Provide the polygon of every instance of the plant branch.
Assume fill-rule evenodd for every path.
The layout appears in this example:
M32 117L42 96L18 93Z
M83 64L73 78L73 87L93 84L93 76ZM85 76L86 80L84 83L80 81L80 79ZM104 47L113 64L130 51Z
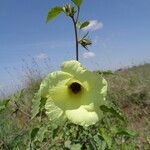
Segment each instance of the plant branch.
M80 8L81 7L78 7L76 20L75 22L77 23L79 18Z
M71 16L74 26L75 37L76 47L76 60L78 61L79 60L79 56L78 51L79 53L78 46L79 48L78 41L78 36L76 23L77 19L76 22L73 15L72 18Z

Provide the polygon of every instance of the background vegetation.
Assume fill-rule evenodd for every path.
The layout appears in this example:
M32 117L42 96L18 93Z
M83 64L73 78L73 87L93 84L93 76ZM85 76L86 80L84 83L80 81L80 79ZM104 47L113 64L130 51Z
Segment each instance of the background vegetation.
M149 150L150 148L150 88L150 64L144 64L146 65L137 66L130 68L117 70L114 74L108 72L104 72L96 71L102 74L107 79L109 86L107 99L115 105L112 109L104 108L105 117L100 122L93 126L86 128L72 124L69 122L62 126L57 126L48 122L46 117L44 113L40 112L35 119L31 120L31 102L36 92L39 88L39 86L43 77L39 75L39 71L30 71L26 74L25 83L25 89L19 90L14 94L7 97L7 99L0 101L0 149L12 149L16 150L33 149L41 149L45 150L50 149L70 149L74 150L83 149L98 149L103 150L107 149L132 150L136 149L145 150ZM124 117L114 109L113 108L117 108L122 113Z

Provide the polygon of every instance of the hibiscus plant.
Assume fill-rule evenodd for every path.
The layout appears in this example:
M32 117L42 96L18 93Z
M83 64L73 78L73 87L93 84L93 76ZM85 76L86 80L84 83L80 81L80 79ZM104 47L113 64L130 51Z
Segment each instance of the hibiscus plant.
M80 37L79 33L80 33L79 31L84 28L88 26L90 22L88 21L80 22L79 19L80 12L80 8L83 2L83 0L71 0L73 4L74 5L70 4L64 5L63 7L57 6L54 7L49 10L46 20L46 23L50 22L51 20L62 13L63 13L72 20L75 34L76 53L76 59L78 62L79 58L79 45L80 45L87 50L89 49L86 47L92 44L91 40L87 38L87 37L89 33L90 32L88 32L81 37Z
M47 23L57 16L63 13L72 20L74 28L75 33L76 51L76 60L72 60L66 61L62 63L59 71L52 72L47 75L42 81L39 88L32 101L31 117L38 125L33 127L30 134L31 138L29 144L29 149L62 149L81 150L85 149L90 150L95 150L99 149L103 150L114 149L120 149L119 146L122 147L122 140L126 141L130 137L134 137L134 135L126 129L126 121L123 116L110 102L107 97L107 82L102 75L110 74L110 71L104 72L95 72L87 70L79 61L79 45L83 46L88 51L87 45L91 45L91 41L87 38L89 31L84 35L81 38L78 32L89 25L89 21L79 22L80 8L84 0L71 0L73 4L61 6L56 6L50 9L46 21ZM125 127L123 128L117 128L113 124L114 121L117 121L117 126ZM121 136L121 145L116 142ZM118 134L120 136L118 139Z
M33 102L33 115L32 117L36 116L39 111L40 105L40 101L44 99L46 100L45 102L45 106L46 114L51 122L55 120L55 124L58 119L59 123L63 123L67 118L71 122L75 124L87 127L88 126L93 125L100 120L103 116L103 114L99 107L103 105L107 104L106 98L107 88L107 83L105 79L101 77L97 74L90 71L89 71L81 65L78 61L72 60L70 61L65 61L61 66L61 71L51 72L53 73L48 74L42 82L40 86L40 88L38 92L39 98L39 104L37 104L38 100L37 97Z

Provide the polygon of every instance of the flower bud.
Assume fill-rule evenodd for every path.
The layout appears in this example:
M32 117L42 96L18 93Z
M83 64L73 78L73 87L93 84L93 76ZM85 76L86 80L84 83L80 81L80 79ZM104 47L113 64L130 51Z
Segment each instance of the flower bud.
M92 44L91 40L87 39L83 38L85 39L81 39L79 42L86 50L87 48L87 46Z
M72 17L76 12L74 8L75 7L73 7L70 5L65 5L63 8L64 13L68 16Z

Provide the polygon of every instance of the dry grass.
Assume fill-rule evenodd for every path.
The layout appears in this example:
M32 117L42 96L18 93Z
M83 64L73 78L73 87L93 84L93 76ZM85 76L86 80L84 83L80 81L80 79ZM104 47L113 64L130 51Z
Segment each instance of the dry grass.
M106 77L109 84L108 88L109 86L108 92L109 90L108 98L113 101L115 105L117 105L120 109L125 115L128 121L128 127L133 130L137 131L139 135L136 140L137 142L137 146L142 150L146 149L146 148L148 144L147 138L150 134L150 83L150 64L147 64L136 67L137 66L127 69L122 69L115 72L115 75L113 75Z
M108 97L114 104L120 108L120 109L125 115L128 121L128 128L137 131L138 135L136 141L137 149L144 150L148 150L150 147L148 144L147 138L150 133L150 75L150 64L146 64L141 66L129 68L127 69L123 69L116 71L114 75L105 75L109 85L108 88ZM21 139L22 146L30 139L22 137L28 137L29 131L27 130L29 126L31 107L31 101L33 97L35 92L39 89L39 86L43 77L37 70L30 68L26 73L23 84L25 89L22 91L22 95L18 97L14 97L8 108L4 113L0 115L0 121L1 119L0 126L0 137L2 140L2 144L9 148L10 145L16 143L14 144L20 143ZM19 139L18 137L19 134Z

